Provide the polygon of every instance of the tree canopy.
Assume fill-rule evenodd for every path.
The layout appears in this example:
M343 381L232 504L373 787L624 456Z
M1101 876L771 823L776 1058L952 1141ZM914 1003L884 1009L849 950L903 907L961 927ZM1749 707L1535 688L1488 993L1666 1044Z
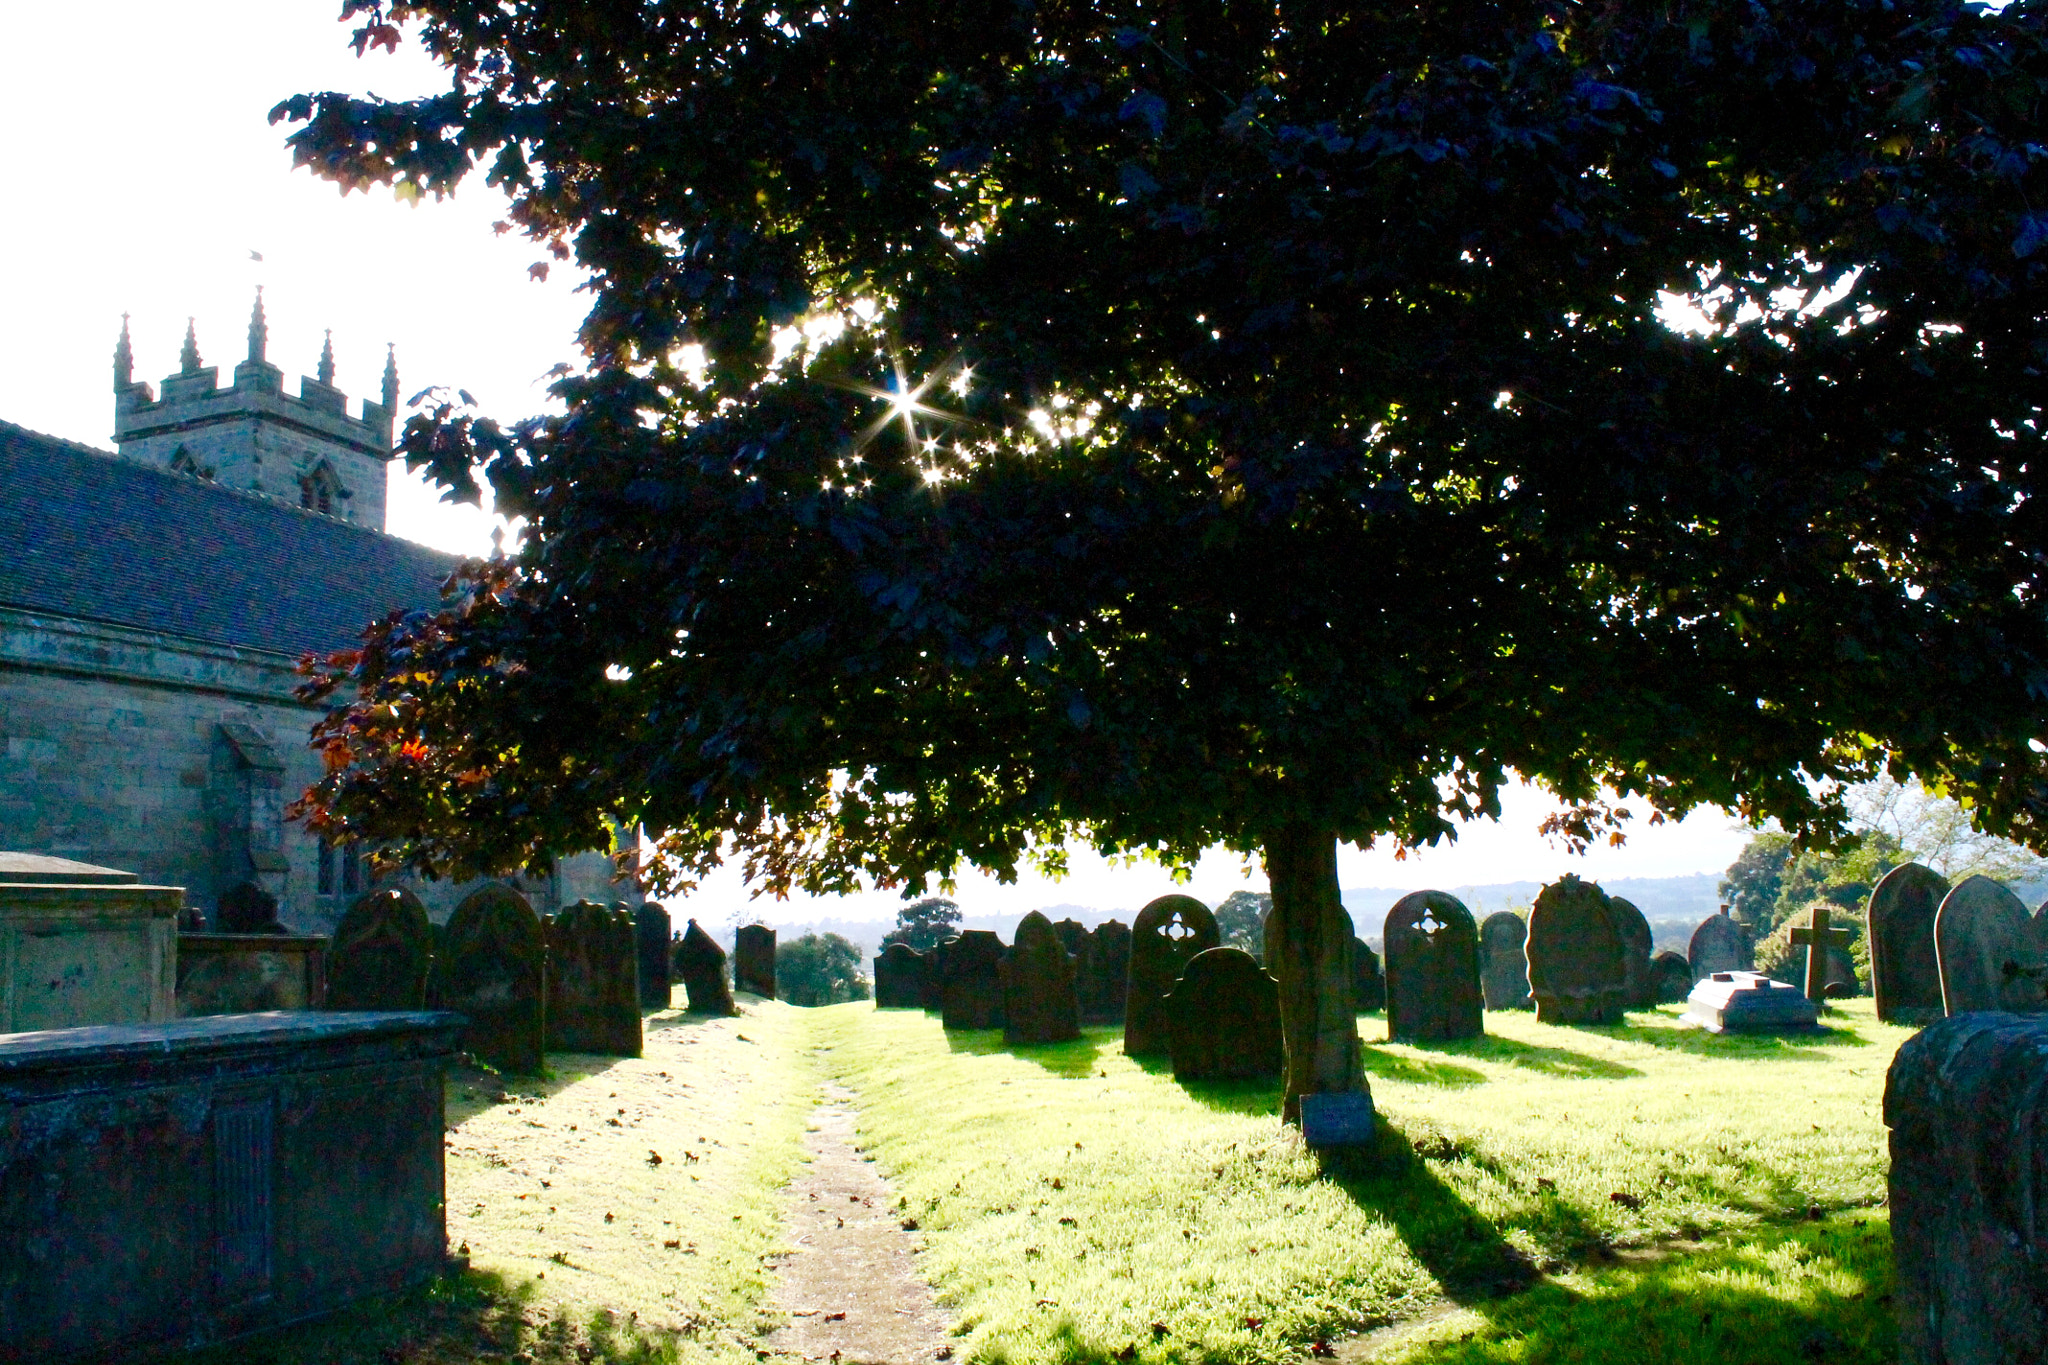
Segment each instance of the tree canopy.
M897 913L894 927L882 940L883 948L900 941L921 954L958 935L956 927L963 918L956 903L944 897L924 897L900 909Z
M775 965L777 997L797 1006L813 1007L869 999L869 984L861 971L862 957L859 947L839 934L811 932L777 947Z
M2040 461L2048 156L2037 142L2048 57L2037 0L1990 11L1945 0L1515 0L1487 5L836 0L806 13L748 0L521 5L347 0L361 49L415 34L452 74L445 94L401 103L327 92L281 103L297 161L342 185L439 196L476 172L510 197L506 226L591 272L583 360L554 384L564 412L507 426L438 399L406 425L405 456L463 498L484 483L527 528L516 558L471 566L443 610L394 616L314 680L329 771L304 807L323 830L375 839L420 870L464 875L603 844L607 821L657 833L662 884L736 857L767 890L927 885L969 862L1006 876L1071 837L1184 862L1215 843L1264 855L1276 903L1268 944L1288 1023L1289 1095L1358 1081L1334 843L1443 838L1519 772L1571 803L1558 832L1583 843L1616 821L1603 787L1672 815L1708 801L1824 838L1847 820L1838 785L1888 768L1969 798L1986 828L2048 844L2048 767L2034 747L2048 678Z

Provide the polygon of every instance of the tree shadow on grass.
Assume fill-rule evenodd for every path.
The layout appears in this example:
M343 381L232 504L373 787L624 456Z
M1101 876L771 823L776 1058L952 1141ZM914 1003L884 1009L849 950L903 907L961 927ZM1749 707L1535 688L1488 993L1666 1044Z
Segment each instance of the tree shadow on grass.
M1633 1019L1614 1025L1580 1025L1585 1031L1608 1038L1707 1057L1824 1060L1826 1049L1871 1047L1875 1044L1845 1023L1825 1016L1819 1028L1808 1032L1768 1033L1711 1033L1703 1029L1679 1025L1668 1016L1656 1016L1660 1022L1638 1022Z
M1051 1044L1007 1044L1001 1030L947 1030L944 1035L952 1053L979 1056L1005 1054L1036 1065L1056 1076L1072 1079L1085 1078L1096 1074L1105 1058L1115 1053L1121 1042L1121 1030L1101 1027L1084 1028L1079 1039Z
M467 1065L450 1066L445 1083L445 1123L451 1127L496 1107L541 1103L580 1081L614 1068L628 1059L579 1053L548 1053L545 1058L546 1072L541 1076L504 1074Z
M362 1301L309 1323L299 1323L202 1350L149 1355L152 1365L383 1365L395 1361L447 1363L519 1358L537 1365L660 1365L677 1359L677 1333L645 1329L604 1312L579 1320L556 1308L550 1317L537 1310L533 1281L513 1282L499 1273L469 1269L450 1272L405 1292Z
M1644 1074L1639 1068L1560 1047L1535 1045L1494 1035L1484 1037L1421 1045L1432 1051L1509 1065L1565 1080L1637 1078Z
M1462 1088L1484 1083L1488 1079L1483 1072L1453 1063L1414 1058L1395 1052L1383 1051L1378 1045L1367 1043L1361 1050L1362 1067L1372 1078L1413 1084L1452 1088Z

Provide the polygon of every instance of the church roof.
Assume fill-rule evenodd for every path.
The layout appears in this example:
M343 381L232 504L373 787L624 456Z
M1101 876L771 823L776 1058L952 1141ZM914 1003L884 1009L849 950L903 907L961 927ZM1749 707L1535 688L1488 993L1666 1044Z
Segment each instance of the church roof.
M395 607L431 606L457 557L268 499L120 459L114 454L0 422L0 605L144 629L196 640L292 655L343 648L356 644L364 625Z

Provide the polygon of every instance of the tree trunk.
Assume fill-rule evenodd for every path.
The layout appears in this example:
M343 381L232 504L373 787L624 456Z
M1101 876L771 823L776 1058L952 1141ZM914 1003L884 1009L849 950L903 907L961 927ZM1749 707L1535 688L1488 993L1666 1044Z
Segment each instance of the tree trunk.
M1298 1123L1302 1094L1364 1090L1365 1086L1353 998L1352 927L1340 901L1334 833L1308 826L1290 825L1268 835L1263 851L1274 906L1265 933L1266 968L1278 980L1286 1058L1284 1120Z

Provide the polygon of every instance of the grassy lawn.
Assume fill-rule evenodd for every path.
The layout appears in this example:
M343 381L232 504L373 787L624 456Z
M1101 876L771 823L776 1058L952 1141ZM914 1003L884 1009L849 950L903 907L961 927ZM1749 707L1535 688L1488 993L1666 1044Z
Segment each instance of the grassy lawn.
M806 1016L831 1073L860 1093L863 1134L929 1242L925 1270L961 1319L966 1357L978 1361L1280 1361L1322 1342L1340 1355L1410 1360L1888 1360L1891 1348L1880 1092L1892 1052L1908 1033L1875 1023L1866 1000L1834 1013L1828 1031L1806 1039L1718 1038L1676 1026L1676 1006L1594 1030L1537 1026L1530 1014L1489 1014L1487 1039L1423 1047L1368 1042L1367 1063L1388 1131L1372 1163L1327 1172L1279 1130L1272 1087L1176 1085L1165 1067L1124 1058L1114 1030L1050 1048L1004 1048L998 1034L945 1034L923 1015L846 1005ZM1366 1016L1361 1033L1378 1040L1384 1025Z

